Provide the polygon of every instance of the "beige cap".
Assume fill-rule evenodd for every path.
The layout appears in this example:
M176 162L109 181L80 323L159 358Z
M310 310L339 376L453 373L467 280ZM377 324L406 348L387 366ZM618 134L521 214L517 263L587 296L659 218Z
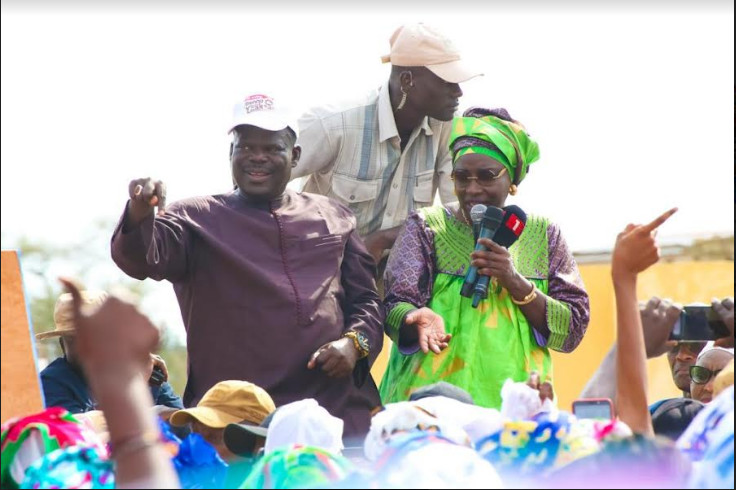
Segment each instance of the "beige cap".
M73 296L69 293L63 293L57 300L54 310L54 317L55 329L50 331L37 334L36 337L39 340L67 335L75 335L75 330L73 313ZM107 299L108 295L105 291L93 291L85 290L80 292L82 300L82 307L95 307L99 306Z
M391 53L382 57L384 63L389 62L394 65L410 67L415 66L424 66L444 80L451 83L461 83L483 74L467 66L462 60L459 52L448 38L444 36L435 29L419 22L419 24L400 26L390 38Z
M196 407L179 410L171 416L170 423L175 426L183 426L195 419L207 426L213 428L225 428L228 424L244 422L260 424L267 415L275 410L274 402L268 393L257 385L245 381L230 380L219 382L206 392Z

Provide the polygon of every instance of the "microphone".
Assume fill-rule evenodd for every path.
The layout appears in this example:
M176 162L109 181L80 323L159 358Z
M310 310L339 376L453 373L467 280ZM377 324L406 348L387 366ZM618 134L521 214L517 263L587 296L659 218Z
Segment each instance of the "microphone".
M493 241L507 249L516 242L525 228L525 224L527 220L527 215L522 209L515 205L509 205L503 209L504 215L500 226L493 236ZM473 292L472 306L476 308L482 299L487 298L490 276L481 275L477 280Z
M488 206L486 209L482 219L478 238L492 238L500 225L503 217L503 210L493 206ZM472 296L475 283L478 277L477 268L471 265L466 274L464 282L461 289L461 295L469 298ZM485 251L486 247L476 242L475 251Z
M476 204L471 208L470 213L470 217L472 225L473 230L474 240L477 242L480 231L482 219L487 208L487 206L482 204Z

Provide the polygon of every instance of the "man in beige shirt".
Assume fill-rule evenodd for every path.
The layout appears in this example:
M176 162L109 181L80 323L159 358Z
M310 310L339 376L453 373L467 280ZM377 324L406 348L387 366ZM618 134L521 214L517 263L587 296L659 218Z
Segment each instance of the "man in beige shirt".
M451 42L434 29L423 24L401 26L390 39L391 53L382 59L393 64L388 82L367 96L352 103L314 109L303 116L299 122L302 155L299 163L292 172L292 178L307 176L303 190L328 196L347 205L356 216L359 231L377 264L392 246L401 226L411 211L431 204L438 189L443 202L455 201L450 176L452 165L448 144L451 121L458 107L462 93L459 84L481 74L466 67Z

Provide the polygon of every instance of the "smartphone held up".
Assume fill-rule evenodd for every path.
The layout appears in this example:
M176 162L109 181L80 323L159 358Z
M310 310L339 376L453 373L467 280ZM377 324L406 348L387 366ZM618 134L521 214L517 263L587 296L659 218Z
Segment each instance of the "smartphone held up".
M674 340L684 342L694 342L715 340L729 335L729 331L724 322L713 308L708 305L701 304L685 306L670 335L670 340Z

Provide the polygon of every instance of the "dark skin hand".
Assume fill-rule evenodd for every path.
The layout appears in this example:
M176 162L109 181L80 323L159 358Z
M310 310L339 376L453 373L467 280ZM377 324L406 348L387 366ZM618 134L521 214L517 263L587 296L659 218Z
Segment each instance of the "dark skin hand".
M352 339L348 338L342 338L325 344L313 353L307 365L307 369L313 369L319 366L329 377L345 377L351 375L358 360L359 354Z
M136 226L153 213L154 208L158 206L158 215L164 214L166 203L166 186L162 181L149 178L141 178L132 180L129 184L129 196L128 211L125 218L124 229Z
M554 394L553 387L551 383L547 381L540 383L540 377L538 372L532 371L526 384L539 392L539 396L542 403L547 399L554 400Z
M481 238L478 242L486 247L487 251L474 251L471 255L471 264L478 268L478 273L495 279L501 287L505 288L514 299L523 300L532 290L532 283L517 272L508 249L486 238ZM546 326L546 296L538 290L535 299L527 305L519 306L528 321L544 335L548 336L549 332Z
M404 320L404 325L401 330L399 342L403 345L411 345L417 342L423 353L427 354L430 350L436 354L440 354L448 346L453 334L446 333L443 318L428 307L422 307L407 314Z
M734 302L733 298L726 298L721 301L714 299L712 302L712 308L720 317L724 322L727 328L730 332L730 336L719 339L714 343L717 346L728 348L734 348Z
M652 297L644 306L640 305L640 312L643 330L647 358L652 358L657 357L670 351L674 348L677 342L668 340L673 328L681 313L681 308L666 299L662 300L656 297Z
M384 250L391 249L399 234L401 227L396 227L389 229L376 231L367 235L363 238L365 245L369 252L373 257L376 264L379 264L383 256Z

